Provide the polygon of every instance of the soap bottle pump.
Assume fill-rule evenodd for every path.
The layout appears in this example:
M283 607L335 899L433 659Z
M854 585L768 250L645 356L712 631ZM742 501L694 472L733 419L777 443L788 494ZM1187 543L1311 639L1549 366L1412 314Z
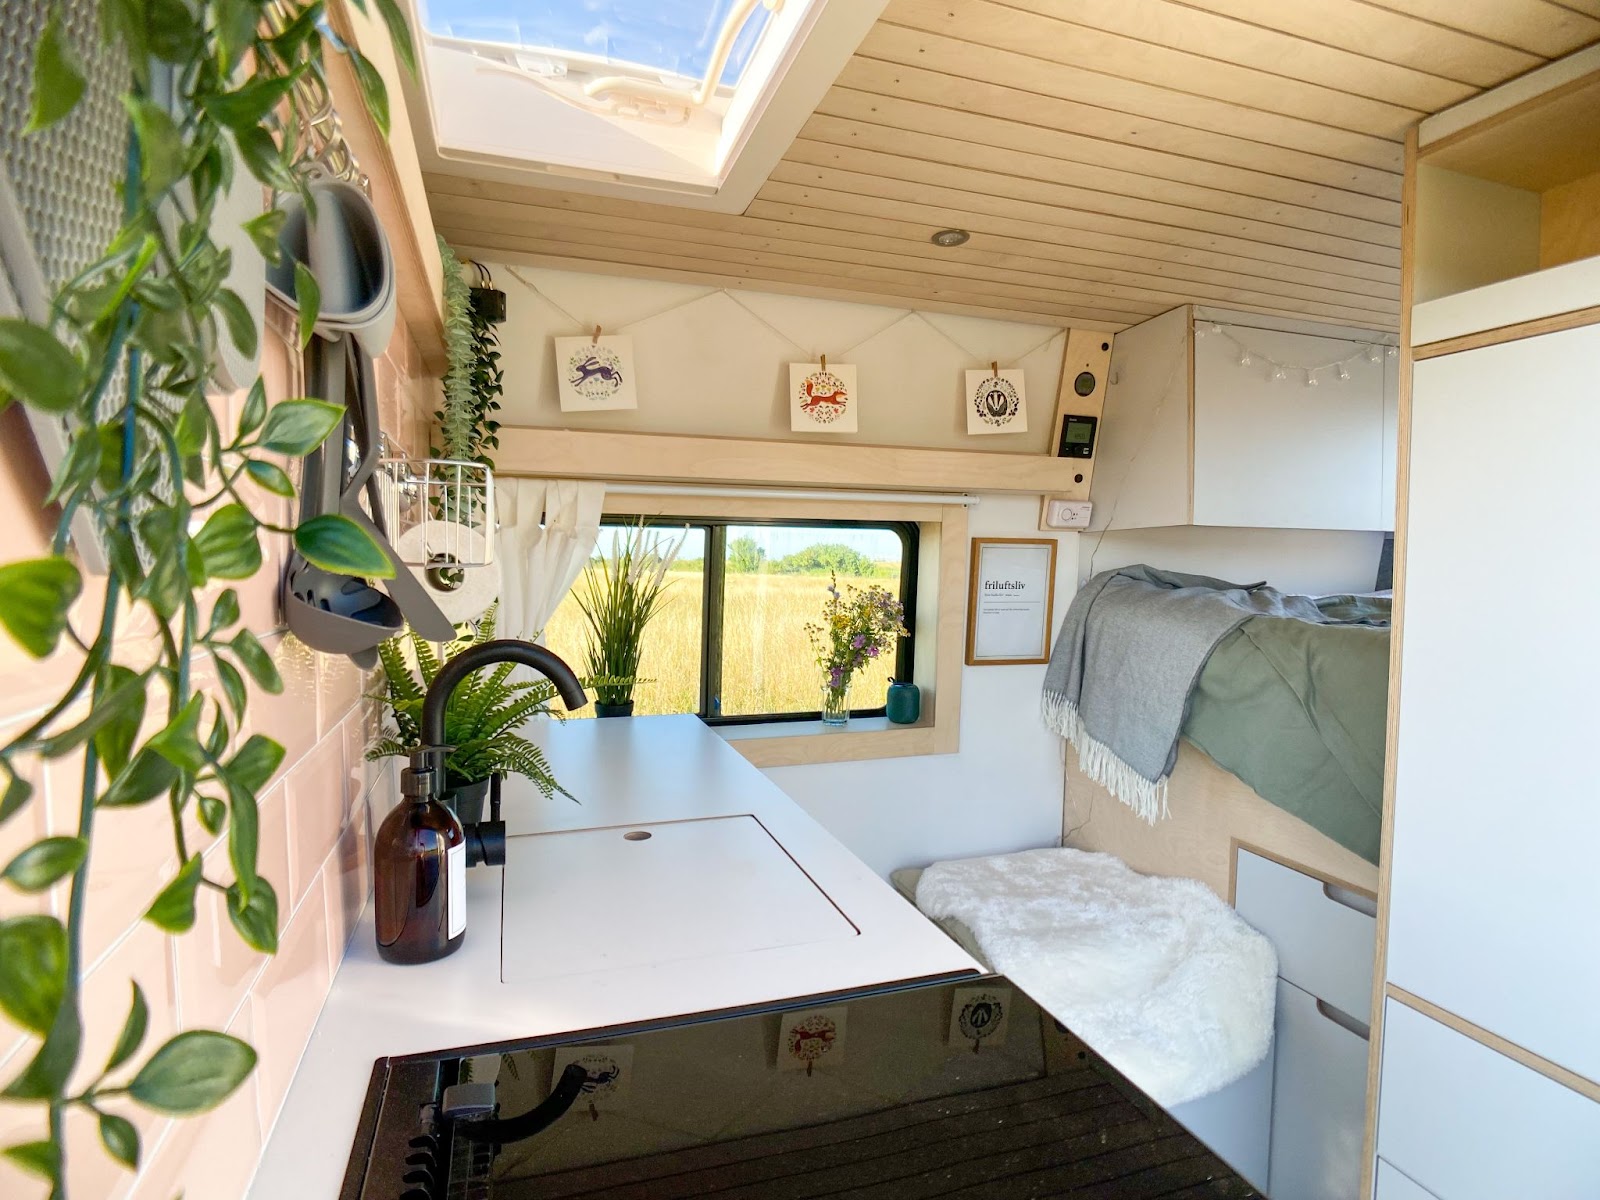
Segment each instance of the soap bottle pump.
M401 774L401 801L381 823L374 845L376 939L380 956L390 962L412 964L432 961L453 953L464 941L466 921L465 889L467 846L463 827L454 814L435 797L435 765L418 766L419 754Z
M517 639L498 639L478 644L453 656L437 672L423 699L419 720L420 742L401 778L402 802L381 822L374 848L376 938L380 955L389 962L413 964L441 959L458 949L465 935L465 881L468 855L466 834L456 816L439 800L449 746L445 745L446 706L454 689L477 670L503 662L524 665L549 678L568 710L576 711L589 701L580 681L564 661L544 647Z

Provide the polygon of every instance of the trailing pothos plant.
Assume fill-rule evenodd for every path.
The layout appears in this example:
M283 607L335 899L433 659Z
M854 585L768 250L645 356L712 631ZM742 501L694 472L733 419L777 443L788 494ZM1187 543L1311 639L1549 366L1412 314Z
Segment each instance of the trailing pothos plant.
M257 1057L248 1044L219 1032L191 1028L155 1047L145 1045L149 1008L137 984L130 985L126 1019L106 1061L81 1061L86 1038L80 986L92 846L105 821L114 837L120 809L161 803L169 811L178 871L152 898L142 918L175 935L192 927L200 890L216 892L241 939L259 951L276 950L279 899L257 869L257 794L283 761L284 748L260 732L243 737L249 680L269 694L283 687L270 655L242 622L235 582L252 578L262 566L261 534L285 532L308 560L330 571L382 578L391 571L378 547L357 525L335 514L280 528L254 513L250 491L291 498L295 488L283 464L316 448L342 419L342 409L312 398L269 401L259 379L249 390L236 423L224 429L210 404L212 355L219 336L253 358L259 334L244 302L223 285L231 259L212 237L213 211L237 172L279 192L304 189L295 83L330 50L350 56L374 121L387 128L387 106L377 70L324 26L321 0L101 0L100 34L128 66L120 87L128 121L122 225L99 258L59 291L45 323L0 319L0 408L18 403L65 425L70 442L46 499L60 514L48 556L0 565L0 624L29 656L69 658L70 681L42 714L0 747L0 822L15 822L35 798L29 763L70 759L78 793L76 830L37 840L0 867L5 886L23 894L63 889L62 917L36 912L0 920L0 1011L40 1041L0 1085L0 1099L39 1105L42 1137L0 1152L48 1181L54 1200L66 1198L65 1115L74 1108L94 1116L105 1150L132 1169L141 1157L136 1126L106 1106L131 1102L164 1114L194 1114L219 1104L250 1074ZM55 12L34 46L30 132L69 118L85 92L84 71ZM110 563L104 579L88 587L69 539L88 523ZM245 225L256 246L275 260L282 215L272 210ZM302 344L317 320L316 282L302 266L297 280ZM394 0L374 0L407 66L414 54ZM200 855L196 829L228 838L225 876ZM132 625L155 639L118 637ZM198 668L216 684L197 690Z

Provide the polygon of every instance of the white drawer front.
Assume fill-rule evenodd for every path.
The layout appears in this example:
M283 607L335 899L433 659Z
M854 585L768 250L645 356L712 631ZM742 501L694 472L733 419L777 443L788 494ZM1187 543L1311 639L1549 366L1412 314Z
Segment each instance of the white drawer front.
M1268 1192L1274 1200L1358 1200L1364 1131L1368 1040L1350 1028L1351 1018L1329 1012L1327 1004L1281 979L1278 986L1271 1155Z
M1271 939L1278 953L1280 977L1364 1022L1371 1010L1376 930L1375 905L1369 898L1326 885L1321 881L1246 850L1239 850L1236 868L1235 908L1242 918Z
M1438 1200L1438 1198L1380 1157L1377 1162L1373 1200Z
M1392 999L1386 1001L1377 1147L1380 1156L1442 1200L1507 1200L1512 1197L1542 1200L1591 1200L1600 1195L1600 1105L1527 1067Z

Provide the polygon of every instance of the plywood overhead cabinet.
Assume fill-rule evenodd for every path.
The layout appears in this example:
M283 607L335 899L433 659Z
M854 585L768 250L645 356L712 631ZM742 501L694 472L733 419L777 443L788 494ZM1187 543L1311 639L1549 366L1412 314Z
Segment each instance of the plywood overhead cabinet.
M1591 674L1600 652L1593 600L1600 583L1593 547L1600 520L1600 480L1592 466L1600 431L1600 210L1567 203L1600 183L1600 49L1584 52L1422 123L1408 178L1416 229L1408 235L1408 285L1422 302L1411 309L1400 441L1407 465L1397 542L1397 626L1393 644L1384 861L1380 890L1380 994L1374 1002L1368 1152L1369 1194L1381 1200L1492 1200L1515 1195L1559 1200L1600 1197L1600 1031L1593 1000L1600 987L1600 877L1593 868L1600 821L1589 751L1600 712ZM1466 226L1501 229L1503 245L1464 248L1454 261L1437 251ZM1516 543L1524 568L1503 571L1486 564L1484 547Z
M1393 527L1398 363L1393 334L1186 305L1116 335L1091 496L1095 505L1092 530L1189 526L1385 531Z

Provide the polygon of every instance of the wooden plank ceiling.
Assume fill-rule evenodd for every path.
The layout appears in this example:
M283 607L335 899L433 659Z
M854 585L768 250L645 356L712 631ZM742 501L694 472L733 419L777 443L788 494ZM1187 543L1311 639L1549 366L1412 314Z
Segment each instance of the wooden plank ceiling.
M1600 0L893 0L744 214L726 215L436 174L426 177L434 220L448 241L477 255L849 296L1115 330L1189 301L1393 329L1398 325L1402 136L1416 120L1600 38ZM965 247L941 250L928 237L945 226L972 232Z

